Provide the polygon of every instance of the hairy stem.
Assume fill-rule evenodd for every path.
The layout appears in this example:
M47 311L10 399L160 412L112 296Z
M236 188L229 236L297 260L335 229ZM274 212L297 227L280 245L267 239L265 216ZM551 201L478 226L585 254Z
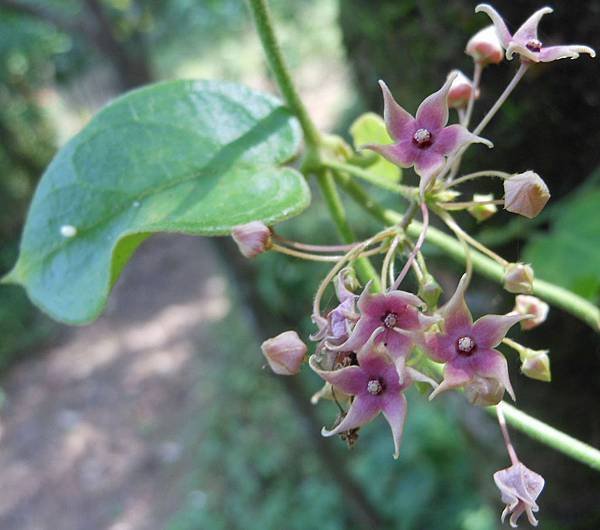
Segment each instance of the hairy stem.
M334 179L329 171L317 173L317 177L322 194L341 237L344 242L349 243L356 241L356 238L348 222L346 213L342 202L336 187ZM372 280L375 288L380 291L381 286L379 282L379 278L377 273L370 261L364 257L358 257L355 262L356 269L362 281Z
M247 0L269 65L288 106L298 119L304 134L307 150L304 166L309 171L315 172L323 195L332 217L342 238L345 243L353 243L355 239L347 219L346 214L333 180L329 173L323 171L320 154L321 137L297 91L290 74L275 34L270 11L266 0ZM363 280L373 280L375 286L379 289L379 278L374 268L366 257L361 257L356 261L357 271Z
M309 151L317 148L320 143L320 135L296 89L286 64L279 44L276 37L269 7L266 0L248 0L250 9L270 68L274 75L278 86L287 104L298 119L304 134L305 141Z

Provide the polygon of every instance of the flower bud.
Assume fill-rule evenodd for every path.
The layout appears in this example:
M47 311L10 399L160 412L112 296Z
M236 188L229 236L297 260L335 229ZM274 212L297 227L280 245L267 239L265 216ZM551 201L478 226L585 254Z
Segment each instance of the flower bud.
M448 93L448 104L450 108L465 108L467 105L473 91L473 82L465 76L460 70L455 70L449 75L456 74L456 75ZM474 97L479 98L479 90L477 90Z
M523 173L514 175L504 181L505 201L504 208L508 211L522 215L528 218L534 218L540 213L549 199L550 195L547 185L538 174L532 171L527 171Z
M472 215L479 223L486 220L492 216L497 212L497 208L495 204L478 204L472 206L467 209L468 213ZM482 194L473 194L473 202L478 202L485 203L494 200L494 196L491 194L484 195Z
M522 364L521 365L521 372L528 377L534 379L546 382L550 382L551 380L550 361L548 355L548 350L533 350L526 347L520 354Z
M503 281L504 289L512 293L528 294L532 293L533 289L534 272L530 265L521 263L510 263L505 268Z
M495 378L489 378L475 375L470 382L465 385L464 388L465 395L467 399L471 404L479 406L490 406L498 404L502 400L505 390L504 386Z
M246 224L235 226L232 231L232 236L242 254L248 258L252 258L271 248L272 243L271 238L271 231L265 224L259 221L254 221Z
M538 298L534 296L524 295L517 295L514 311L523 315L530 315L533 317L521 321L521 330L529 330L535 328L546 320L549 310L549 305Z
M262 351L274 373L281 375L294 375L298 373L302 364L308 348L295 331L287 331L278 335L263 342L261 346Z
M435 307L437 304L442 292L442 288L434 278L428 273L423 280L418 293L419 298L420 298L427 303L428 307Z
M483 66L490 64L497 64L503 61L504 56L504 52L494 26L490 25L476 33L468 42L466 47L465 52L472 57L474 61L479 63Z

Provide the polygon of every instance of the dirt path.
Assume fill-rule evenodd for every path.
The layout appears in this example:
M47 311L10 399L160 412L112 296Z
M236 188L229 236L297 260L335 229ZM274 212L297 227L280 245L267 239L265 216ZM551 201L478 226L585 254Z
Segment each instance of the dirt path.
M60 343L17 365L1 383L8 399L0 413L0 530L145 530L162 529L171 512L181 504L182 480L188 449L185 444L187 419L203 402L197 386L201 383L202 353L210 348L209 326L226 315L229 309L224 280L207 242L182 236L158 236L148 241L137 254L114 291L106 314L90 327L66 329Z

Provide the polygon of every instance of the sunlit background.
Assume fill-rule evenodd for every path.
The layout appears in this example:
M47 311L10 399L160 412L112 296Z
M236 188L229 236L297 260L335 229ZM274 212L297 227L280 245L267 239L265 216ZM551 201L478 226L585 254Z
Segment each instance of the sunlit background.
M229 246L198 238L162 235L148 239L126 269L103 316L91 326L66 329L37 312L18 287L0 287L0 530L271 530L412 529L485 530L499 528L501 504L490 474L508 464L496 425L483 412L466 406L461 396L444 396L433 406L415 391L409 395L410 411L400 459L394 462L388 426L380 419L362 430L358 444L350 452L339 439L322 439L318 431L336 415L333 405L311 406L308 399L320 383L311 373L282 381L266 371L258 344L268 336L293 327L308 335L311 292L327 269L265 254L250 265L235 259ZM0 273L15 262L20 232L30 197L53 153L82 127L99 108L120 93L157 80L179 78L227 79L276 93L243 0L0 0ZM553 203L536 221L524 222L499 215L484 228L467 219L461 220L485 242L509 258L533 262L539 275L597 302L600 294L600 149L600 70L597 62L582 58L539 67L527 77L488 132L497 149L483 162L468 156L467 168L536 169L550 185ZM468 0L272 0L278 32L303 97L319 127L345 135L354 118L366 110L382 112L377 80L383 77L410 111L442 82L455 66L471 75L470 59L461 52L470 35L487 23ZM596 334L569 316L554 309L547 325L523 338L533 348L550 348L554 380L550 385L520 377L513 358L511 371L521 408L595 445L600 445L600 346ZM522 460L547 478L540 502L543 529L600 529L600 479L591 471L515 433ZM571 2L555 1L556 13L545 18L541 27L552 42L584 42L600 49L600 0ZM301 241L334 242L336 236L316 193L313 208L282 229ZM512 299L482 280L469 300L476 313L511 310ZM492 103L515 65L503 64L487 71L478 115ZM494 3L515 27L542 4L529 1ZM447 293L452 291L461 270L427 247ZM376 226L348 203L356 229L364 235Z

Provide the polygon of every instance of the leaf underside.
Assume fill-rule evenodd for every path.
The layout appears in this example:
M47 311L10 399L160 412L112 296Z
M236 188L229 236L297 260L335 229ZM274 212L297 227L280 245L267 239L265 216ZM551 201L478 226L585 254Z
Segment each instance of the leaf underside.
M153 232L174 232L211 236L228 234L234 226L255 220L273 224L300 213L310 202L310 193L303 176L294 169L280 166L296 154L300 141L299 128L290 113L274 98L235 84L209 81L173 81L154 85L134 91L116 100L96 115L84 129L60 150L44 174L33 199L26 223L17 264L4 281L22 284L34 303L57 320L75 324L86 323L96 318L104 308L111 288L139 244Z

